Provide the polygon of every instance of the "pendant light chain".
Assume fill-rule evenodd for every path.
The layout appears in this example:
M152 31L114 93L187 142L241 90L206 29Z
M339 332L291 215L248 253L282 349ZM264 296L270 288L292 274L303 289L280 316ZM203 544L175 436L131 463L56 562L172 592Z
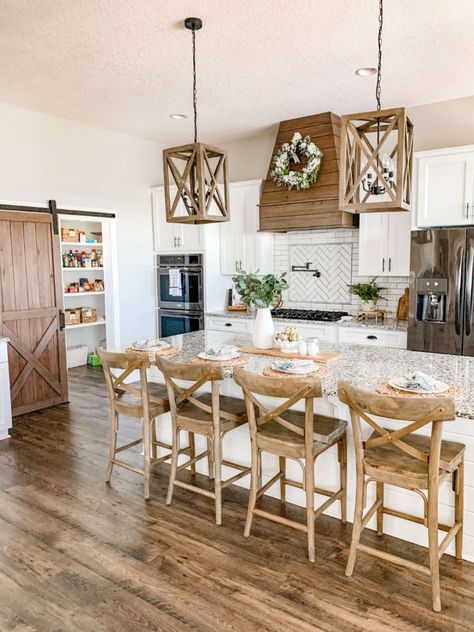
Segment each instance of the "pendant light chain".
M196 43L195 28L193 25L192 32L192 41L193 73L193 99L194 121L194 143L197 143L197 93L196 70Z
M377 73L376 92L377 110L379 111L381 108L381 82L382 60L382 40L383 18L383 0L379 0L379 19L378 42L378 62Z

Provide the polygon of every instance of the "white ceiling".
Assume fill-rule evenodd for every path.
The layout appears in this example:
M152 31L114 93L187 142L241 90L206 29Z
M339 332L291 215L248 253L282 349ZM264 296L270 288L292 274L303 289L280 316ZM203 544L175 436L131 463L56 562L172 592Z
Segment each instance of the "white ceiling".
M199 133L201 140L214 143L252 135L283 119L330 110L340 114L374 108L375 77L359 78L353 73L357 67L377 65L378 0L0 0L0 100L98 126L114 129L169 144L192 141L191 62L191 34L182 27L182 20L191 14L203 18L204 28L197 34ZM385 0L382 106L411 106L474 95L474 0ZM187 121L173 121L168 117L173 111L190 115Z

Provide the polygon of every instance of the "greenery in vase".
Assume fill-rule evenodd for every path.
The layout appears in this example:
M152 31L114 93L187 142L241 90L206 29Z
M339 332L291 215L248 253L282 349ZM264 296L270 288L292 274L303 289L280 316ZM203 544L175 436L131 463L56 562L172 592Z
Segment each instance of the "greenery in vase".
M380 287L376 282L376 276L368 283L360 283L349 285L349 292L354 295L358 296L362 301L373 301L375 305L375 303L381 298L385 300L381 295L381 293L385 288Z
M289 286L286 280L286 272L278 277L272 274L263 275L259 275L258 270L254 273L247 273L243 271L232 278L237 292L245 305L249 307L264 308L270 307L281 292Z

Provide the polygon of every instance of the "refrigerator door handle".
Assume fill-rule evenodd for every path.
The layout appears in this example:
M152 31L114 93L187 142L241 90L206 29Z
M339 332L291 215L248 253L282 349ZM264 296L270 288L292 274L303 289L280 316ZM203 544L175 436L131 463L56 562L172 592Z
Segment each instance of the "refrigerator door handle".
M461 321L462 315L461 294L462 278L464 255L464 249L461 249L458 266L456 273L455 301L455 331L457 335L461 335Z
M466 336L470 335L472 331L473 297L473 282L474 260L474 247L470 245L469 249L466 273Z

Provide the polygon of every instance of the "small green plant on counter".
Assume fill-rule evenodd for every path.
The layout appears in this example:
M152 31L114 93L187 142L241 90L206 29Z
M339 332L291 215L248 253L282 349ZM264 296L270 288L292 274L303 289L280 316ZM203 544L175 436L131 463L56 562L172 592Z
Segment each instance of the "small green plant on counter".
M354 295L358 296L362 301L373 301L375 305L375 303L380 299L386 300L381 294L381 293L385 288L380 287L376 282L376 276L368 283L358 283L349 285L349 292Z
M286 272L278 277L272 274L263 275L259 275L258 270L254 273L247 273L243 271L232 278L237 292L245 305L249 307L266 308L270 307L282 290L288 288L288 284L286 280Z

